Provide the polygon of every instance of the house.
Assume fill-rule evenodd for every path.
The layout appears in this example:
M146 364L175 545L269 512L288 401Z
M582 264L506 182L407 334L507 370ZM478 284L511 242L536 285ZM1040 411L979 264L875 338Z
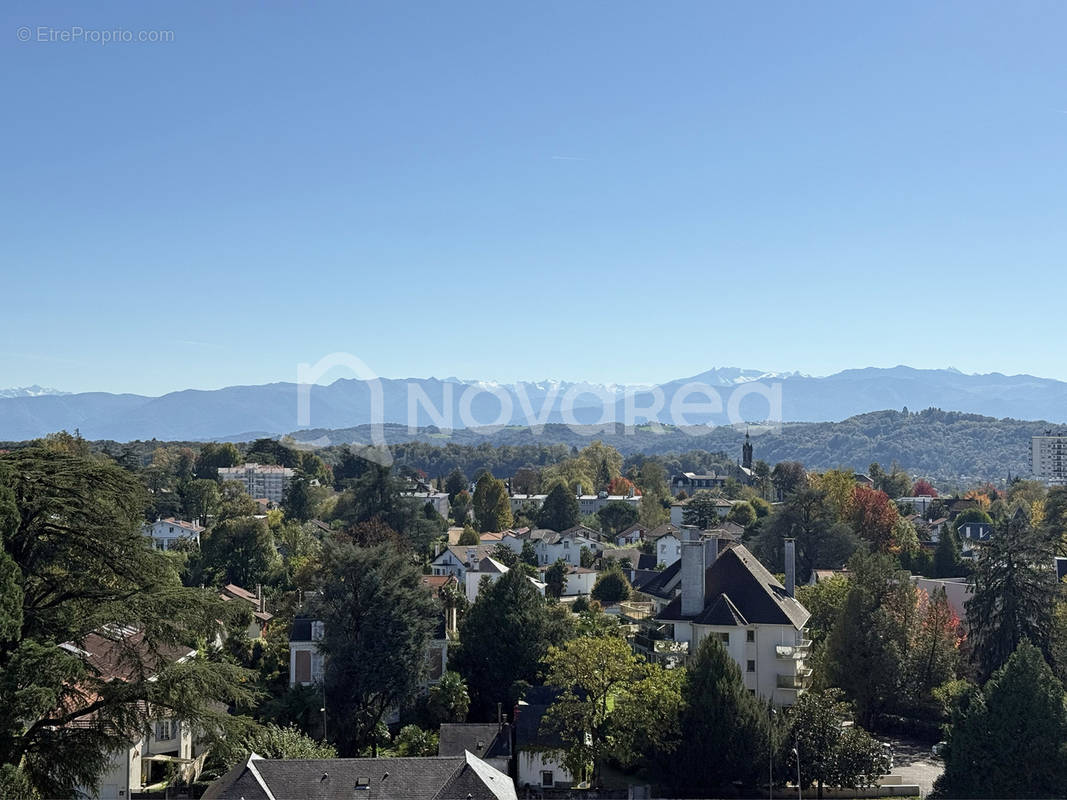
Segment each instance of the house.
M265 498L275 504L281 503L295 473L293 469L274 465L266 465L250 462L241 466L227 467L220 467L217 472L221 481L232 481L241 483L250 497L257 498Z
M635 508L640 508L641 495L611 495L604 491L595 494L578 494L579 513L583 516L594 515L611 502L623 502Z
M183 779L191 781L198 778L204 759L197 756L191 723L161 714L147 729L129 732L129 745L115 752L99 779L97 792L92 794L86 786L78 790L79 796L89 796L103 800L129 800L131 794L143 792L146 787L161 780L169 769L176 769ZM144 632L131 627L109 626L87 636L82 641L64 643L61 648L83 659L94 673L105 680L126 681L133 678L135 667L128 656L134 652L150 670L189 660L198 653L195 649L177 646L151 650L145 641ZM93 714L75 720L74 725L85 726L94 724Z
M406 496L411 497L418 501L421 506L431 505L436 512L441 516L448 519L450 509L449 496L447 492L429 491L413 491L406 493Z
M255 594L234 584L228 584L219 591L219 597L225 601L237 600L248 604L252 607L253 619L246 630L246 638L253 639L262 637L265 633L273 615L267 612L261 585L257 585Z
M903 505L910 505L914 512L925 519L929 508L937 498L929 495L920 495L918 496L907 496L896 498L895 503Z
M290 657L289 674L289 686L306 685L323 682L323 656L319 649L319 642L323 639L324 622L304 617L297 617L291 625L289 640Z
M646 527L639 523L635 523L617 534L613 538L614 545L621 548L635 546L643 541L648 531Z
M600 546L597 541L577 532L556 533L551 531L535 531L530 534L536 549L539 565L547 565L552 564L561 559L572 566L581 566L581 551L584 547L594 554L600 552Z
M439 601L442 614L426 647L426 667L423 688L438 684L447 670L449 644L458 627L458 609L455 601L459 588L459 582L454 576L448 575L441 576L425 575L421 577L421 585Z
M200 534L206 529L195 522L185 521L173 518L160 519L145 528L145 533L152 539L153 545L156 549L165 551L174 549L178 542L182 541L196 544L198 547L200 542Z
M543 504L547 494L511 494L509 499L512 513L514 514L526 507L530 507L539 509Z
M599 573L593 569L567 565L566 579L561 597L567 598L590 595ZM547 572L553 565L540 565L538 569L540 582L545 582Z
M564 745L560 737L541 730L541 722L548 709L561 693L559 688L541 686L527 687L525 694L514 710L516 769L516 784L521 791L533 788L569 788L578 782L562 763L562 752Z
M689 497L684 500L673 502L670 509L670 521L672 525L679 526L684 524L685 511L688 504L693 498ZM720 521L724 520L729 513L735 501L719 498L715 500L716 513Z
M912 576L912 581L915 586L931 596L940 589L944 589L949 607L965 626L967 621L966 604L972 596L974 591L974 586L969 578L947 578L937 579L918 576Z
M484 581L494 583L509 571L508 567L496 560L489 557L484 557L465 571L465 592L468 602L472 603L476 600ZM528 579L537 589L543 597L547 588L543 582L530 577Z
M673 625L673 641L686 644L691 656L707 636L717 637L740 668L746 686L751 692L780 706L791 705L810 684L812 670L804 664L812 643L804 637L804 628L811 614L795 598L795 542L791 539L785 539L785 563L786 583L785 587L742 545L727 541L721 549L719 537L702 537L696 529L683 530L682 551L673 585L678 593L654 616L656 621Z
M514 783L509 776L468 752L460 756L439 757L300 759L264 759L255 754L233 768L209 787L203 796L204 800L294 800L299 797L320 800L351 800L365 797L369 800L517 800Z
M439 730L438 756L445 757L463 756L466 752L472 754L504 774L510 774L512 755L512 730L510 724L454 723L442 723Z
M684 491L688 497L697 491L718 489L723 487L729 475L725 473L720 474L716 472L705 474L698 474L690 472L685 472L672 476L670 486L671 495L677 496Z
M678 561L681 555L681 537L680 532L668 532L656 539L656 565L662 564L669 566Z
M453 575L464 587L466 571L476 565L483 559L491 556L498 542L491 544L480 544L475 546L449 545L436 556L431 562L431 568L434 575Z
M968 522L958 528L957 532L960 542L962 555L971 558L977 555L977 549L989 543L993 533L993 527L990 523L980 522Z

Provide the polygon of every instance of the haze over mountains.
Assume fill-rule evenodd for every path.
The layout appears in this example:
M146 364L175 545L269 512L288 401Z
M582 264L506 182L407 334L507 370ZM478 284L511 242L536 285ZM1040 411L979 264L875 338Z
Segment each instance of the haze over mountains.
M684 396L687 383L708 386L717 394L723 409L685 413L685 423L721 425L742 420L756 423L776 416L774 397L781 397L781 420L787 422L828 422L876 410L909 408L914 411L930 407L1003 418L1067 423L1067 382L1024 375L967 375L952 369L920 370L902 366L848 370L824 377L723 367L651 387L610 386L544 381L508 385L455 379L381 379L381 420L390 423L459 428L496 424L522 425L566 422L643 421L650 416L663 423L677 422L671 402L708 403L700 393ZM96 392L65 395L38 387L0 392L0 440L17 441L77 428L85 438L124 441L139 439L194 440L281 434L307 427L322 429L348 428L372 422L372 387L360 380L344 379L310 388L309 425L298 425L298 386L291 382L172 392L159 397ZM659 397L664 401L655 415L641 410L654 408ZM729 413L731 398L738 404L732 419ZM573 412L566 411L564 399L572 400Z

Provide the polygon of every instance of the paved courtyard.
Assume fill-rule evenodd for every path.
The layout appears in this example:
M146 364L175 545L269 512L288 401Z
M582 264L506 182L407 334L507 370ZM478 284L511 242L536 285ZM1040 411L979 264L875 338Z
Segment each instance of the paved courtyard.
M891 742L894 749L894 768L890 774L900 776L903 784L919 785L921 797L925 797L932 791L934 781L943 773L943 762L931 755L931 744L903 738L879 736L879 740Z

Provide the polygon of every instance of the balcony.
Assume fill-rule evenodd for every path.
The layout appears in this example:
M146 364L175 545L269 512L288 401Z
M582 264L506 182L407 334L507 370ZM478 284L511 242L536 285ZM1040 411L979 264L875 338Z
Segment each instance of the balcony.
M776 658L784 660L801 660L805 658L809 655L812 642L809 640L802 640L799 644L792 645L784 644L776 646Z
M777 675L776 686L780 689L784 689L794 691L799 691L807 688L810 684L813 671L810 669L800 669L794 674L781 674Z

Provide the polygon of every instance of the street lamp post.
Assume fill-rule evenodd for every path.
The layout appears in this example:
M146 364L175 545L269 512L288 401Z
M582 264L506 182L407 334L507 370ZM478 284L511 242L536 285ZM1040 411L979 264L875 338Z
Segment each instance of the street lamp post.
M327 741L326 696L326 689L324 677L323 676L322 689L322 706L320 710L322 714L323 722L323 743L325 744Z
M799 742L796 748L795 746L792 751L795 757L797 765L797 794L798 800L802 800L801 775L799 752Z
M769 709L768 744L769 770L769 777L768 790L770 800L773 800L773 736L774 720L776 712L773 706Z

